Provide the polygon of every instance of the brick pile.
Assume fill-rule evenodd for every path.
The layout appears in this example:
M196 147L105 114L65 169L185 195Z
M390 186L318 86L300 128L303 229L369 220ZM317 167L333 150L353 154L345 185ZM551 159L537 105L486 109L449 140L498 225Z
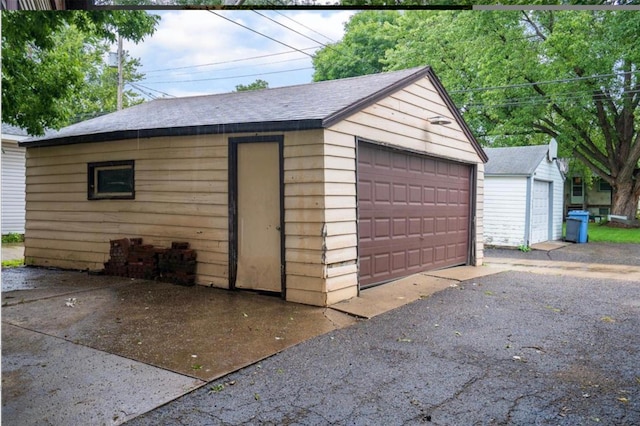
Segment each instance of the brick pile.
M181 285L195 285L196 256L196 252L189 248L189 243L183 242L173 242L171 248L162 253L159 257L159 267L161 280Z
M110 241L110 260L104 264L105 275L110 275L161 281L187 286L195 285L196 259L196 251L189 248L189 242L173 242L171 248L162 248L143 244L141 238L124 238Z
M105 268L105 274L109 275L126 277L128 273L127 268L127 261L129 253L130 240L126 238L115 240L110 241L110 260L104 264Z

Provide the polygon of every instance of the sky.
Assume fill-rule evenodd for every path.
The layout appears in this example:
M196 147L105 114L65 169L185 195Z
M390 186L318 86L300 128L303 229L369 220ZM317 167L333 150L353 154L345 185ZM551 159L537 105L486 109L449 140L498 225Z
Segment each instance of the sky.
M324 44L340 41L344 32L344 25L355 12L350 10L260 10L256 12L248 10L224 11L188 10L156 11L148 13L160 15L161 19L154 34L136 45L125 40L123 46L130 56L139 58L142 65L138 70L145 75L145 79L138 82L140 88L148 93L158 97L174 96L179 97L230 92L236 90L237 84L248 85L259 79L267 81L270 88L308 83L312 81L313 68L311 55ZM229 21L230 19L280 42L275 41ZM271 20L279 22L289 28L279 25Z

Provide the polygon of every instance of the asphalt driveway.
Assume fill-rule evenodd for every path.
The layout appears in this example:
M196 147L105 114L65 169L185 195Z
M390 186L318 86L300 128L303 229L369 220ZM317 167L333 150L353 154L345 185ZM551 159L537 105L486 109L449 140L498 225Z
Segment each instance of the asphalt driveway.
M617 277L604 279L507 271L458 283L442 291L363 322L322 335L220 379L127 423L133 425L180 424L198 425L241 424L368 425L374 424L499 425L640 425L640 282ZM531 257L562 258L569 261L593 258L605 262L633 258L638 246L617 246L571 245L557 252L534 253ZM509 254L519 258L524 252L490 252L486 261Z

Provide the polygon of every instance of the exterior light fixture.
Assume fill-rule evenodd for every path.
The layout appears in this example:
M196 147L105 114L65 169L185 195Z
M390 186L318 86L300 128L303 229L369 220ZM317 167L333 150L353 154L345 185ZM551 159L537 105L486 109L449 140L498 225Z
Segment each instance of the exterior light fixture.
M444 125L452 123L450 122L452 121L447 118L442 116L435 116L427 119L431 124L438 125Z

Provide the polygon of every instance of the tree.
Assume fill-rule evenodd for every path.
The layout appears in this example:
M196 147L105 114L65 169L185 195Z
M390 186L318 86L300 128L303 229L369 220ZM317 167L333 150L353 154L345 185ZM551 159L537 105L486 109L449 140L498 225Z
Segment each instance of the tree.
M387 37L386 31L395 26L400 15L397 11L372 10L359 13L353 16L349 22L345 24L345 35L341 41L328 45L317 52L313 59L314 72L313 81L329 80L377 73L383 71L385 67L382 61L385 50L395 47L395 40Z
M2 19L2 121L21 127L33 135L41 135L46 128L59 128L69 123L74 113L74 106L82 103L82 96L86 94L89 73L96 62L98 53L106 41L114 42L118 33L124 38L136 42L153 33L159 17L150 15L143 11L69 11L61 12L3 11ZM77 31L84 37L73 37L70 41L63 38L70 31Z
M563 154L574 156L612 187L612 213L635 218L640 192L640 50L636 42L640 29L640 21L634 13L621 11L545 11L482 12L450 11L408 11L400 14L393 28L383 28L378 33L393 41L393 48L387 48L378 55L386 70L402 69L414 66L431 65L440 77L476 135L486 145L522 145L546 143L550 137L556 138Z
M264 80L258 79L255 81L247 85L240 84L235 86L236 90L236 92L247 91L258 90L265 89L269 87L269 83Z

